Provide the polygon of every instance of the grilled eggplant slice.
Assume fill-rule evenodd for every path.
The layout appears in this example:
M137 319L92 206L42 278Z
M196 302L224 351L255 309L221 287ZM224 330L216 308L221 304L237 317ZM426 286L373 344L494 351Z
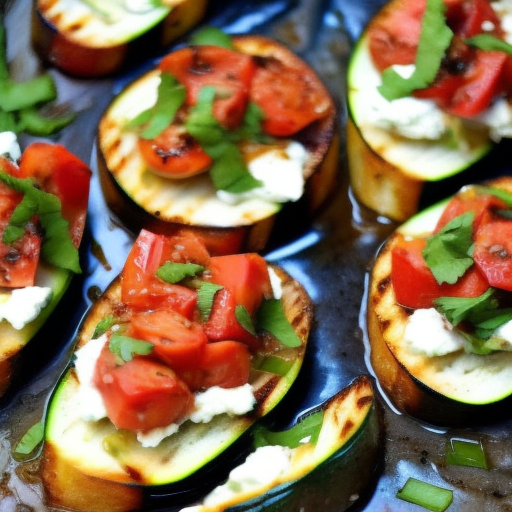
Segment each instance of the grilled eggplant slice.
M225 253L260 251L265 247L275 223L276 216L288 205L270 200L250 199L231 204L219 199L208 173L180 179L170 179L156 174L150 170L138 147L138 134L125 129L126 123L154 103L161 72L156 68L141 76L120 93L106 111L99 124L97 147L101 185L110 209L125 225L135 232L142 228L169 234L190 229L208 241L210 252ZM275 59L294 69L298 69L307 79L308 86L323 99L317 107L323 116L291 137L299 142L309 151L303 173L305 180L305 192L298 202L301 212L313 213L323 205L333 189L336 179L339 147L336 126L336 109L327 91L313 71L291 51L267 37L249 35L232 38L236 50L269 61Z
M115 73L142 60L162 49L196 25L204 15L208 0L165 0L158 7L148 2L133 3L127 2L101 2L97 0L36 0L34 4L32 27L32 43L39 56L66 73L77 77L88 78L101 77Z
M301 342L300 346L292 348L282 346L281 350L260 354L254 358L250 381L257 403L250 413L232 417L226 414L216 416L208 423L183 422L178 432L166 438L155 447L143 447L137 440L134 432L116 429L109 419L92 422L82 420L76 402L78 382L75 370L72 366L58 385L49 405L44 446L42 476L51 505L79 511L126 511L140 508L145 491L158 496L159 492L170 493L175 483L182 489L187 486L187 478L192 477L234 443L260 418L272 410L286 394L297 376L303 360L312 320L312 303L304 288L280 268L273 267L281 282L283 292L282 301L286 316ZM108 288L87 315L79 331L77 342L78 349L89 342L100 320L123 308L120 298L121 285L119 277ZM279 374L264 371L265 361L278 357L287 369Z

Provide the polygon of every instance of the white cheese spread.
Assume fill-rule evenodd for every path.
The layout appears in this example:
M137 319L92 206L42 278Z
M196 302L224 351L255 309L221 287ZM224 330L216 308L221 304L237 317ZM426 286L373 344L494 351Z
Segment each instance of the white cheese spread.
M411 353L429 356L440 356L463 349L466 344L465 338L448 322L446 318L433 308L416 310L410 315L405 329L403 341Z
M77 400L79 404L78 408L81 412L81 418L86 421L97 421L108 416L101 394L95 386L93 380L96 363L103 347L107 340L107 334L100 337L89 341L76 351L74 364L76 373L80 384ZM195 393L195 407L188 419L196 423L207 423L215 416L220 414L239 415L247 413L254 407L255 399L250 383L239 387L226 389L218 387L212 387L203 392ZM144 447L153 447L158 445L161 441L179 430L180 424L172 424L159 428L153 429L147 432L137 432L137 438Z
M0 156L3 156L15 162L21 157L21 150L17 138L16 134L13 132L8 131L4 132L0 132Z
M48 287L28 286L28 287L13 289L7 294L3 295L0 305L0 321L5 320L11 324L15 329L19 330L23 329L26 325L36 319L42 310L47 306L51 299L53 294L52 289Z
M261 199L271 202L283 203L290 201L296 201L301 198L304 192L304 167L308 158L308 153L305 147L297 141L290 141L286 146L270 146L262 151L257 157L249 159L247 164L250 174L256 179L262 182L261 186L240 194L233 194L223 191L217 191L218 198L230 204L235 204L255 198Z
M290 467L294 450L287 447L279 446L265 446L257 449L247 457L244 463L232 470L226 483L217 487L210 493L205 498L202 506L195 506L182 509L181 512L192 512L202 510L202 507L214 507L222 504L239 495L256 491L277 481L281 476L286 474Z

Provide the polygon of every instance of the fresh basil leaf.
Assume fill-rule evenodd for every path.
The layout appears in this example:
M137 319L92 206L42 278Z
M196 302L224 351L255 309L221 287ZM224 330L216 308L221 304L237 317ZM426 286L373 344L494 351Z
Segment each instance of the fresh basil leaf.
M234 49L233 41L230 35L220 29L212 26L208 26L201 29L192 35L189 40L190 44L195 45L211 45L225 48L230 49Z
M127 336L119 334L112 334L109 343L109 348L112 353L116 355L116 358L120 364L131 361L135 355L148 355L153 351L154 347L152 343Z
M453 32L446 24L445 15L445 6L443 0L427 0L426 8L421 25L421 30L415 62L415 68L413 74L407 78L402 77L391 67L383 71L382 78L382 83L378 88L381 95L389 101L408 96L414 91L429 86L435 79L440 68L442 60L452 40Z
M193 277L205 270L203 266L197 264L189 263L167 262L159 268L156 272L157 277L168 283L177 283L188 277Z
M197 291L197 306L203 320L207 320L210 316L213 305L214 298L216 293L223 288L221 285L203 281L201 282Z
M472 236L472 225L474 217L474 212L467 212L453 219L449 222L436 234L428 238L426 246L423 251L423 256L432 273L439 284L444 283L454 284L473 264L472 252L474 246Z
M113 315L109 315L101 320L96 326L94 331L91 337L91 339L96 339L98 338L107 332L115 323L115 318Z
M492 310L496 310L498 306L498 302L495 298L494 293L494 289L490 288L478 297L440 297L434 301L436 309L447 318L450 323L455 326L459 325L462 321L468 321L474 324L474 320L479 321L477 320Z
M3 238L4 243L11 244L24 234L26 224L37 214L45 235L42 242L41 255L46 261L55 266L77 273L81 273L78 250L74 245L69 232L69 223L62 217L60 200L54 195L38 189L34 186L32 180L16 178L4 172L0 172L0 181L12 189L24 194L22 201L17 205L11 217L10 222L4 231Z
M501 39L490 34L481 33L483 34L478 34L469 38L465 39L465 43L476 48L486 51L494 51L506 53L512 56L512 45Z
M237 305L235 309L235 316L238 322L245 330L254 335L257 335L250 315L246 308L242 305Z
M14 456L26 456L31 454L40 444L43 440L44 436L44 422L37 422L28 429L21 439L16 445L14 449Z
M256 324L258 329L262 329L270 333L284 345L291 348L300 347L302 342L286 317L282 301L274 298L269 300L264 300L258 310Z
M162 72L159 86L158 86L156 103L150 108L142 112L125 126L130 129L143 126L140 136L146 139L152 139L156 137L170 125L174 119L179 108L183 105L186 95L186 90L171 73Z
M283 431L275 432L269 430L265 427L259 425L255 430L253 437L255 448L272 445L286 446L292 449L306 443L316 444L323 422L323 411L319 411L305 417L288 429Z

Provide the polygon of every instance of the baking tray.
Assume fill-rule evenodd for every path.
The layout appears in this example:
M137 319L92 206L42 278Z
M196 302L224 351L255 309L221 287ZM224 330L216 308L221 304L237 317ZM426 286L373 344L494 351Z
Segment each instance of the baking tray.
M269 419L274 427L284 427L292 423L300 413L320 403L347 385L357 376L372 373L367 364L363 306L367 272L379 247L395 226L360 208L351 197L344 148L342 143L337 187L325 209L313 219L280 225L265 255L268 260L279 264L304 285L315 303L315 322L303 368L294 386ZM46 511L38 478L38 459L19 464L11 458L11 447L32 424L42 418L47 398L70 358L75 329L87 308L121 268L134 237L109 216L95 176L92 183L89 219L84 241L84 275L73 282L66 298L40 333L27 347L13 385L0 403L0 512ZM449 512L479 512L512 510L512 464L511 421L493 423L474 429L443 430L431 428L396 412L375 385L382 411L383 441L380 463L372 483L365 494L357 498L350 510L393 512L424 510L395 498L395 494L410 476L452 489L455 496ZM206 23L221 27L231 33L265 33L288 45L308 61L322 77L339 107L340 131L343 139L345 119L345 71L351 45L382 2L366 0L351 2L344 0L253 0L216 2L212 0ZM94 140L97 123L105 107L124 83L136 75L137 69L117 79L93 80L75 80L51 70L58 84L60 105L80 112L76 122L52 140L64 145L94 168ZM4 1L0 7L6 10L9 56L15 76L21 80L37 73L42 65L30 49L30 0ZM421 205L426 205L455 191L461 184L508 172L510 144L502 144L489 157L465 175L426 188ZM445 466L444 461L445 444L452 436L483 442L491 470ZM326 488L312 500L307 512L341 512L334 504L338 485ZM148 503L146 511L176 510L172 497ZM374 468L354 467L353 471L368 472ZM32 141L31 137L21 137L23 147Z

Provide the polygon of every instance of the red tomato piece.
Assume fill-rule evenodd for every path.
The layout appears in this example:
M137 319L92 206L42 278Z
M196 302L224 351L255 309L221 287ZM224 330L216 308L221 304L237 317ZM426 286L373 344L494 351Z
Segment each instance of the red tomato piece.
M145 431L178 422L189 414L193 407L193 395L184 382L178 378L173 370L160 363L145 357L136 357L121 365L117 365L115 357L111 352L106 344L102 351L95 368L94 383L102 395L110 419L117 428L135 431Z
M40 142L36 142L29 145L25 150L21 158L19 176L25 178L34 178L40 185L42 189L57 196L62 204L62 216L68 221L70 231L75 247L79 246L85 225L90 185L91 171L87 165L61 145Z
M234 292L236 303L244 306L251 315L255 313L259 307L264 297L269 297L272 292L269 274L267 264L263 257L255 253L247 253L213 257L210 259L208 277L211 282L218 284Z
M211 313L208 319L204 325L204 330L209 340L215 341L230 340L239 341L246 344L252 349L257 349L259 346L259 338L246 330L238 321L236 317L236 308L238 304L236 298L234 291L225 288L218 291L215 296Z
M154 348L151 354L176 371L194 368L197 364L207 343L207 339L201 324L191 321L185 317L171 310L156 310L133 315L130 320L130 326L134 337L153 343Z
M485 276L490 286L510 291L512 291L512 221L503 219L494 219L479 227L475 235L474 262Z
M262 60L256 71L253 79L250 93L252 101L262 109L264 116L262 127L265 132L273 136L283 137L295 134L315 121L324 117L329 106L326 102L326 95L313 72L305 67L298 68L289 66L277 59L269 58Z
M210 157L194 139L186 132L182 126L173 124L168 127L154 139L149 139L139 138L138 144L141 154L153 172L168 178L184 178L202 173L210 167L212 160Z
M434 233L436 233L450 221L455 218L467 212L473 211L475 215L473 223L473 230L476 231L481 224L484 224L491 219L495 210L502 209L507 209L506 204L495 196L488 194L475 194L470 188L467 193L462 193L458 194L452 198L444 210L435 228Z
M391 280L395 294L396 302L405 307L416 309L432 307L434 300L440 297L476 297L485 292L489 285L486 279L475 265L469 268L463 276L454 284L439 284L428 267L422 255L423 250L426 244L426 239L416 239L408 240L400 239L392 250L392 263Z
M187 235L168 237L142 229L127 258L122 274L121 298L124 303L139 308L155 308L168 303L174 309L190 318L192 311L195 307L197 296L195 292L182 286L165 283L156 276L156 271L166 262L177 262L181 263L192 262L200 265L207 266L210 258L208 253L200 240L192 235Z
M205 86L214 86L217 92L213 110L215 118L228 129L234 129L240 125L244 117L248 99L248 93L255 69L254 59L246 54L220 47L204 45L205 46L189 47L172 52L163 58L159 66L162 71L170 73L185 87L187 92L186 103L191 106L197 103L200 90Z
M187 383L191 390L195 391L212 387L217 386L224 388L232 388L244 385L249 381L251 366L251 358L250 353L246 345L229 340L207 344L201 358L199 360L196 369L181 373L180 377Z
M36 272L39 260L41 244L41 238L37 231L37 225L34 223L30 223L26 226L24 235L13 243L8 245L4 243L1 238L5 229L9 224L12 213L22 198L22 194L16 192L4 185L0 183L0 286L4 287L15 288L34 285ZM15 170L14 165L12 170Z

